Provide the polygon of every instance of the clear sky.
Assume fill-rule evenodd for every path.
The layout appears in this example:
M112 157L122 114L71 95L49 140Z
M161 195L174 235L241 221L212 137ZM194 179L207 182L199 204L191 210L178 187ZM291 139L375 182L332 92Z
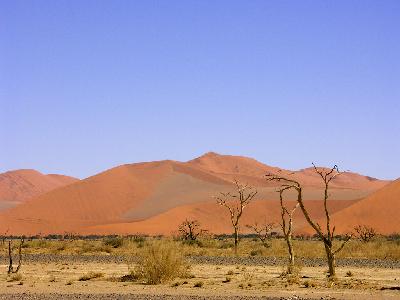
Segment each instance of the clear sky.
M337 163L340 167L371 176L390 179L400 177L400 1L202 1L0 1L0 172L12 169L33 168L46 173L61 173L83 178L120 164L164 159L189 160L208 151L250 156L270 165L293 169L308 167L314 161L321 166Z

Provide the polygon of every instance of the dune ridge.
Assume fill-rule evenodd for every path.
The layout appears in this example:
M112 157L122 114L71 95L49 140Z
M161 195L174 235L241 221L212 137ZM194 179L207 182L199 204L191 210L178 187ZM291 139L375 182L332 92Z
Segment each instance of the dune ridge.
M19 170L9 171L0 174L0 202L13 202L18 203L27 201L37 196L52 190L78 181L78 179L70 176L55 174L43 174L35 170L29 169L23 169Z
M15 234L60 233L68 232L112 234L125 231L131 233L138 231L145 233L162 232L169 235L178 221L189 212L191 216L204 220L210 230L221 233L229 227L229 222L223 217L223 213L211 197L218 192L232 190L234 178L253 185L259 190L258 198L251 209L250 205L246 218L260 218L261 211L270 219L268 210L261 209L263 204L272 212L279 210L276 189L277 185L266 181L263 177L266 173L289 172L306 187L305 198L319 217L316 207L321 204L322 188L319 178L309 169L294 171L284 170L266 165L251 158L239 156L225 155L210 152L195 159L185 162L174 161L170 160L122 165L40 195L29 201L0 213L0 232L8 229ZM332 211L336 212L348 207L386 185L388 181L376 180L354 173L344 173L342 179L334 181L332 187ZM288 200L294 200L294 194L288 193Z

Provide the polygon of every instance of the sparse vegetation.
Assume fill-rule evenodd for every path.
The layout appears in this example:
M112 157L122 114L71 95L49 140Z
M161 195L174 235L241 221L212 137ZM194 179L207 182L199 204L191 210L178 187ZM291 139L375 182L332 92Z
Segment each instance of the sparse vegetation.
M142 279L148 284L160 284L174 279L178 277L183 277L188 276L188 269L189 267L177 245L172 242L155 241L147 244L139 254L138 258L139 258L138 264L132 271L136 278Z
M246 226L254 231L258 238L261 242L263 246L267 248L271 246L270 245L268 242L268 241L271 237L271 232L274 227L274 223L269 223L265 222L264 224L259 224L258 222L254 222L254 224L250 225L246 225Z
M197 241L198 237L205 233L206 233L206 231L202 229L200 224L199 221L186 219L179 227L178 231L179 231L180 238L185 241L193 242Z
M298 284L300 283L302 266L299 264L295 264L290 267L290 268L291 269L287 268L284 270L283 270L280 276L282 279L286 279L287 283L290 285L294 284Z
M204 283L205 282L199 281L195 283L194 286L194 287L198 287L199 288L203 287Z
M104 276L104 274L100 272L90 272L86 274L81 276L78 280L81 281L88 281L94 279L100 278Z
M24 243L24 239L22 238L21 237L20 242L18 249L18 265L16 269L14 269L13 262L13 253L12 240L9 240L8 245L8 257L9 263L8 270L8 274L18 273L22 265L22 248Z
M338 247L334 248L334 240L335 226L332 226L327 201L329 197L329 186L333 179L334 179L340 174L337 164L330 169L319 169L313 164L315 173L322 179L324 186L324 198L325 224L325 229L322 228L321 225L311 218L309 212L305 206L303 199L303 188L301 183L294 179L290 178L291 174L287 175L266 174L267 180L272 181L281 182L281 190L294 189L297 193L297 201L302 211L305 218L310 226L315 230L316 234L324 244L325 251L328 265L329 268L328 277L335 278L335 268L336 264L335 259L337 254L342 251L347 242L351 239L351 235L347 236L340 244Z
M23 277L21 273L13 273L15 274L11 274L8 278L7 281L10 282L22 281Z
M376 237L377 233L375 229L372 227L365 225L359 225L354 228L354 229L358 237L361 241L366 243L371 241L372 239Z
M239 240L240 220L246 207L254 198L257 194L257 190L253 187L247 184L243 184L235 179L234 181L236 189L235 192L228 192L226 193L222 192L217 196L215 196L218 205L222 206L227 208L230 214L230 217L234 232L234 244L235 254L237 254L237 251Z
M114 248L118 248L122 246L124 241L125 240L121 237L108 237L104 239L104 244L105 246L109 246Z
M34 239L27 238L22 247L23 255L42 254L85 255L113 255L121 256L128 260L129 256L135 259L131 262L136 263L135 258L142 250L148 243L152 243L157 238L147 237L134 238L128 237L121 237L124 241L122 247L114 248L105 246L102 238L90 239L81 237L71 241L66 242L61 240L48 240L44 243ZM341 252L337 254L337 258L359 258L400 260L400 240L394 234L386 237L381 235L377 236L367 244L357 239L353 239L349 241ZM210 256L234 256L234 242L232 237L223 235L225 236L205 237L201 239L202 246L187 244L183 244L179 241L172 241L166 237L161 240L164 242L170 242L180 249L183 256L199 255ZM273 257L287 257L287 245L285 239L280 236L275 236L270 239L270 247L266 248L261 246L259 241L254 240L252 236L247 236L243 235L241 238L241 246L238 250L237 256L251 256L252 251L254 256ZM317 238L294 237L292 241L298 258L322 258L325 254L324 244ZM334 243L340 243L344 238L336 236L333 240ZM8 253L8 242L2 248L3 253ZM61 252L56 250L65 243L67 245ZM19 253L15 249L16 244L14 244L14 256Z

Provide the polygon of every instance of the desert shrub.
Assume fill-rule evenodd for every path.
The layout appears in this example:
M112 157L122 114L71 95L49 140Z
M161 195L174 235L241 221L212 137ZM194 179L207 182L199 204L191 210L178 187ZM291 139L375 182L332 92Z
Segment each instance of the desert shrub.
M392 234L391 234L387 236L387 240L390 241L400 242L400 233L394 233Z
M229 241L223 241L220 246L219 248L221 249L225 249L232 248L234 247L234 243Z
M108 237L104 239L103 243L105 246L109 246L114 248L118 248L122 246L124 241L122 237Z
M293 266L287 266L282 272L280 276L282 279L286 279L287 283L290 285L295 284L299 284L301 276L300 276L302 268L302 265L298 263L297 263Z
M246 282L251 282L254 278L254 274L250 272L247 272L243 273L243 280Z
M316 283L312 281L308 280L304 281L306 282L303 282L305 288L307 288L316 287Z
M145 245L146 237L144 236L139 235L131 237L131 241L138 246L137 247L137 248L141 248Z
M261 256L263 253L264 252L260 249L253 249L255 250L251 250L250 255L251 256Z
M147 244L138 255L138 265L133 269L132 274L138 278L143 280L148 284L158 284L170 281L178 277L184 277L188 276L188 265L185 261L181 252L177 245L166 241L155 241L155 242Z
M181 223L178 229L179 235L181 239L186 240L190 240L194 241L205 231L201 229L201 226L198 220L191 220L187 219L182 223Z
M125 282L129 282L138 280L138 278L135 273L134 270L131 270L129 274L125 275L120 278L120 281Z
M21 274L22 273L15 273L17 274L12 274L8 279L7 281L9 282L22 281L23 277Z
M69 279L66 283L66 285L72 285L74 281L71 279Z
M78 280L81 281L86 281L94 279L103 277L104 275L103 273L99 272L90 272L86 274L81 276Z
M201 281L197 282L194 284L194 287L199 287L199 288L203 287L204 283Z
M182 284L179 282L173 282L175 283L171 284L171 287L177 287Z
M359 225L355 227L354 228L360 240L366 243L372 240L377 234L376 230L372 227L365 225Z
M203 247L203 243L199 240L198 239L194 240L189 239L185 239L181 241L183 242L182 243L186 245L193 246L197 246L202 248Z
M66 250L67 246L68 245L64 242L60 243L62 244L57 245L56 249L57 253L58 251L62 251Z

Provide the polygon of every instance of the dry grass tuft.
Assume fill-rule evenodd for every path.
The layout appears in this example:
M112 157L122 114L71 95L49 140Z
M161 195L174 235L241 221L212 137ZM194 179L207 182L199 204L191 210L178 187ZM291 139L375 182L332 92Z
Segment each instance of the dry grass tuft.
M8 277L7 281L10 282L22 281L23 279L23 277L21 273L15 273L17 274L13 274L9 277Z
M300 283L302 266L302 265L298 263L293 266L287 266L282 272L280 276L280 278L285 279L289 285L298 284Z
M198 287L199 288L203 287L204 283L205 282L200 281L198 283L197 281L194 285L194 287Z
M131 272L133 276L139 279L143 279L148 284L157 284L164 283L179 277L187 277L189 267L176 243L164 241L155 241L155 242L147 244L139 254L139 261L137 266Z
M100 278L104 276L104 274L100 272L90 272L86 274L81 276L78 280L81 281L88 281L94 279Z
M23 244L25 254L51 253L74 254L82 255L91 254L110 254L127 256L132 255L136 256L141 251L148 241L152 241L156 238L137 236L139 237L107 237L90 240L79 239L75 240L48 240L44 239L30 240ZM338 254L338 258L358 258L381 259L391 259L396 260L400 259L400 239L394 235L391 237L377 236L372 241L365 243L357 239L351 240L342 251ZM235 256L233 249L233 243L231 238L225 238L221 239L204 237L200 239L202 247L197 245L184 244L180 241L175 241L175 246L180 248L184 255L227 256ZM250 238L242 238L238 252L238 256L256 256L279 257L283 258L287 256L287 247L283 238L273 238L270 242L271 247L267 248L263 247L261 243ZM293 242L297 257L312 258L316 258L325 257L325 252L322 242L315 240L297 240L296 238ZM6 246L0 247L0 250L7 251ZM168 242L167 238L161 240ZM335 239L334 243L340 242Z

